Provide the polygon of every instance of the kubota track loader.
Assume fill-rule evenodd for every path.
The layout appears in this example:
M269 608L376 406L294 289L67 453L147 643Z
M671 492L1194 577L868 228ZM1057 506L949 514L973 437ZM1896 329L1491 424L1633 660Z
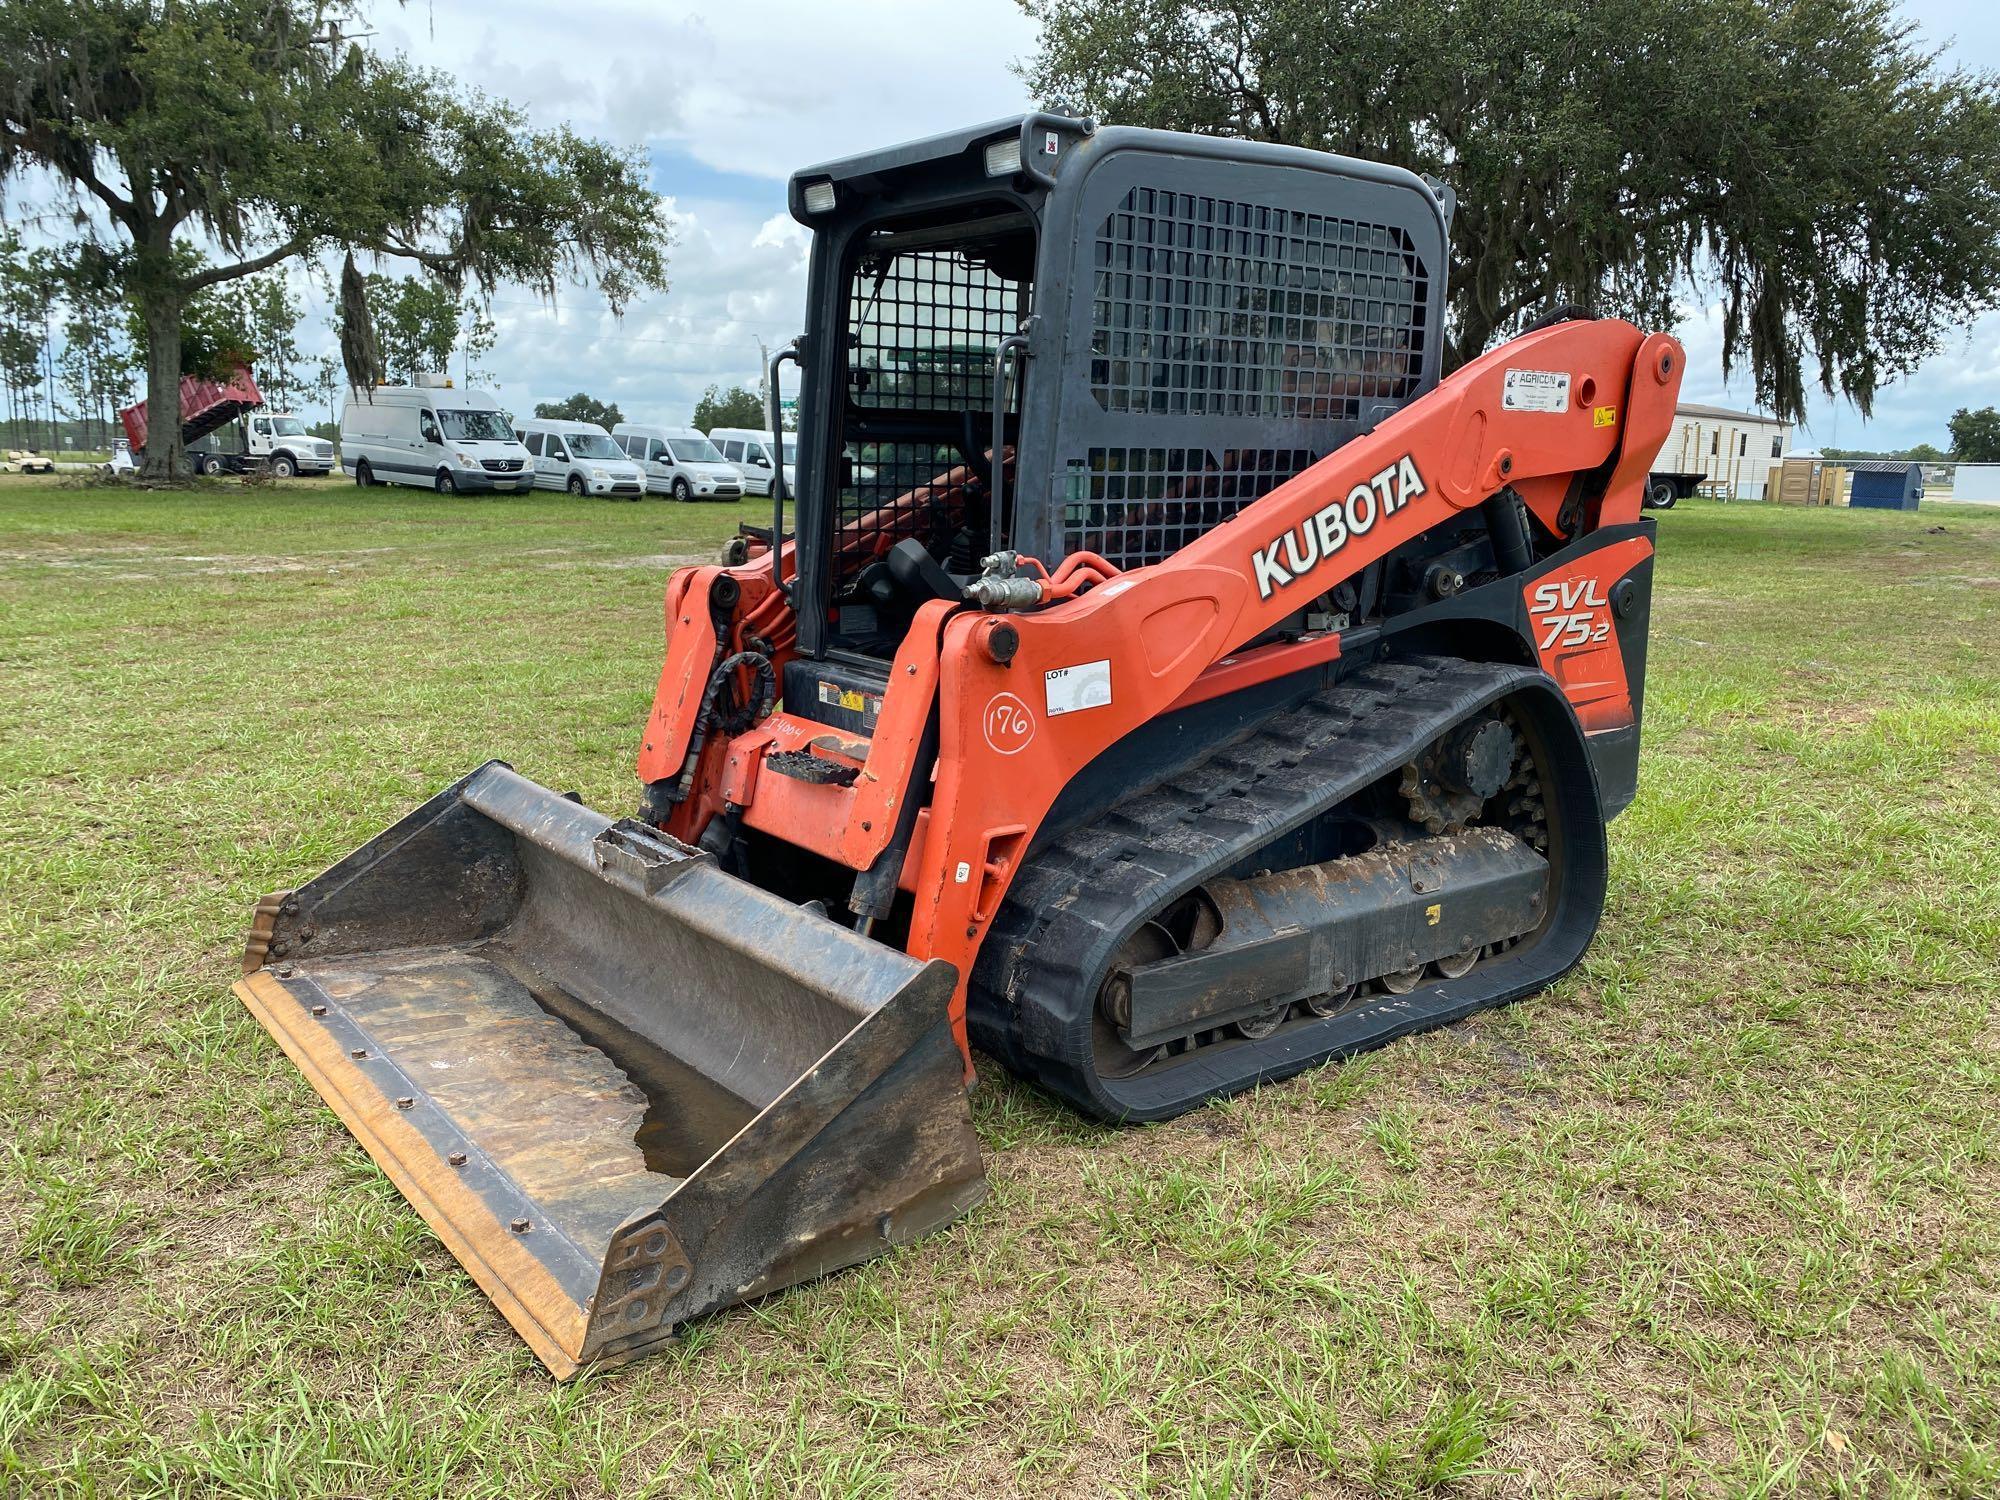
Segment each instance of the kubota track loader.
M1402 170L1296 149L1119 128L1039 113L821 166L792 179L790 210L813 234L807 333L776 364L798 365L797 510L723 564L680 570L666 590L666 660L639 753L635 815L614 820L489 763L305 886L262 903L238 991L554 1372L645 1353L687 1318L864 1258L959 1215L984 1189L966 1095L977 1048L1105 1120L1148 1120L1531 993L1574 965L1594 933L1606 884L1605 824L1634 794L1654 532L1640 505L1681 381L1679 345L1617 321L1554 321L1441 378L1449 192Z

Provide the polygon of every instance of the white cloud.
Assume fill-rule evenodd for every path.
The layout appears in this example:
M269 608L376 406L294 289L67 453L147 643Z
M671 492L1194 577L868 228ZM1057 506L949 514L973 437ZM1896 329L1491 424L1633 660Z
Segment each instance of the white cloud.
M760 340L774 349L803 327L806 232L785 213L784 182L792 171L834 157L1007 115L1033 103L1012 65L1032 52L1035 28L1012 0L793 0L659 5L647 0L590 0L557 8L528 0L435 0L409 7L382 2L373 9L374 42L521 107L539 128L566 123L581 132L654 153L655 187L674 201L677 241L670 258L671 290L635 304L620 322L590 292L569 288L549 307L521 288L502 289L493 307L502 343L487 360L507 404L519 411L583 388L630 411L679 420L708 384L756 383ZM1870 422L1843 404L1815 398L1802 441L1856 448L1943 441L1951 409L2000 403L2000 313L1975 322L1963 341L1880 395ZM1954 57L1970 65L1993 64L2000 39L1989 0L1909 0L1909 9L1936 41L1955 36ZM1690 353L1686 398L1747 407L1754 400L1747 372L1721 379L1719 310L1691 309L1680 331ZM325 298L315 292L301 341L311 356L331 346ZM9 218L44 196L33 177L9 197Z
M501 347L490 360L509 404L554 399L579 388L668 420L684 417L707 384L756 383L760 338L773 349L802 328L806 234L784 211L783 180L814 162L1004 115L1032 104L1012 65L1032 52L1035 29L1011 0L787 0L687 8L621 0L553 8L526 0L433 0L428 8L377 7L378 46L396 47L522 106L536 125L563 124L659 155L658 189L678 198L679 241L671 257L672 290L611 321L591 294L567 291L551 311L520 290L500 294ZM1872 421L1815 392L1801 443L1868 448L1945 441L1944 423L1955 406L2000 402L2000 314L1978 322L1965 341L1879 395ZM1723 381L1719 308L1690 308L1679 332L1690 350L1685 399L1737 406L1755 403L1747 369ZM1979 17L1986 0L1917 0L1915 11L1932 37L1959 36L1959 51L1990 44L1995 28Z
M774 350L802 328L807 243L803 232L774 231L772 221L731 202L705 202L676 208L677 242L672 261L672 290L631 308L622 320L614 319L595 296L568 294L551 309L525 297L502 294L494 309L502 340L488 364L503 375L502 394L517 409L580 389L620 405L629 417L684 421L706 385L756 384L762 358L760 342Z
M1032 50L1035 28L1011 0L767 0L686 11L633 0L599 0L560 8L522 0L434 0L426 11L378 4L373 14L378 46L402 50L523 106L540 125L562 122L624 144L674 147L714 170L779 179L812 162L1017 112L1030 101L1011 65Z
M435 0L427 9L377 6L375 47L401 51L521 107L538 128L563 124L623 146L650 148L660 163L654 186L674 201L676 230L668 293L641 300L617 321L591 292L567 288L551 308L519 288L499 292L493 310L501 342L487 359L505 404L518 412L578 390L618 403L627 414L681 421L708 384L755 386L762 363L759 341L773 351L803 329L807 233L785 210L784 183L793 171L819 161L1020 111L1033 102L1010 66L1032 48L1034 30L1011 0L867 0L837 5L798 0L682 11L626 0L561 7L507 0L478 4Z

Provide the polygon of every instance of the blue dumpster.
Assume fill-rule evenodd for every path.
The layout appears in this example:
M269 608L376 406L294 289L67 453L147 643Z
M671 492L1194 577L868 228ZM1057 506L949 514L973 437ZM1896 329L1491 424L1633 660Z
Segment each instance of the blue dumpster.
M1916 512L1923 494L1922 465L1915 462L1884 460L1857 461L1849 465L1851 506Z

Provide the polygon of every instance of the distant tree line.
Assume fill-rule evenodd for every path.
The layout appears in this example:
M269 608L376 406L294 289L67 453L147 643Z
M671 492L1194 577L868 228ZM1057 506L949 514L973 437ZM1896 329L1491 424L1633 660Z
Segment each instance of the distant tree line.
M696 404L691 425L706 434L718 427L763 430L766 425L766 413L763 400L755 393L741 386L722 391L715 385L710 385Z
M2000 411L1991 405L1977 410L1959 408L1948 422L1954 456L1960 462L1981 463L2000 462Z
M1821 457L1831 460L1848 461L1884 460L1929 463L1945 463L1951 461L1951 455L1927 443L1920 443L1906 449L1886 450L1869 450L1832 447L1824 447L1818 450Z
M607 431L626 420L617 404L603 402L580 391L562 401L538 403L535 407L535 414L538 418L591 423L604 427Z
M13 229L0 229L0 431L13 447L108 449L121 432L116 413L141 393L146 332L139 308L116 284L44 248L29 249ZM334 422L346 381L334 349L308 358L298 344L304 310L285 271L275 268L205 288L185 303L180 332L180 366L186 374L222 378L240 363L249 366L272 409L324 408ZM374 275L366 280L387 379L407 382L420 372L455 372L466 384L490 378L481 364L496 342L491 315L478 297L456 295L428 277ZM185 275L199 271L201 256L183 245L175 250ZM311 266L308 270L329 291L325 270Z
M115 293L65 264L46 248L27 249L17 231L0 228L0 385L4 385L4 427L8 446L57 448L65 422L91 446L106 445L116 410L132 383L139 362Z
M1975 410L1960 407L1947 422L1951 444L1948 452L1925 442L1908 448L1890 451L1863 450L1829 447L1821 450L1822 457L1835 460L1897 460L1935 464L1955 462L1968 463L2000 463L2000 409L1989 406Z
M719 427L740 427L761 430L765 424L765 409L761 397L744 387L737 386L724 390L712 383L697 402L690 425L705 434ZM539 403L534 408L538 418L589 422L611 429L626 418L617 404L600 400L586 393L578 392L560 401Z
M460 295L431 279L419 276L391 277L371 273L365 281L385 376L393 382L410 383L419 372L453 375L466 386L492 379L482 364L498 339L489 311L480 298Z

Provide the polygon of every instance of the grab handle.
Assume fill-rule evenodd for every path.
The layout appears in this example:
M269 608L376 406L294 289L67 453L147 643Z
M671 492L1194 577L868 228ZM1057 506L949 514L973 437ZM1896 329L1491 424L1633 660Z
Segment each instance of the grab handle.
M1004 461L1003 457L1006 392L1005 372L1009 356L1014 355L1017 361L1026 357L1029 341L1025 335L1017 333L1002 338L996 348L993 364L992 442L991 446L989 554L999 554L1003 545Z
M796 365L802 364L796 343L780 351L771 359L768 372L767 417L772 434L773 472L771 490L773 498L773 522L770 548L774 583L783 597L791 598L791 590L782 576L781 547L784 531L783 512L787 494L784 476L784 436L779 367L788 360Z

